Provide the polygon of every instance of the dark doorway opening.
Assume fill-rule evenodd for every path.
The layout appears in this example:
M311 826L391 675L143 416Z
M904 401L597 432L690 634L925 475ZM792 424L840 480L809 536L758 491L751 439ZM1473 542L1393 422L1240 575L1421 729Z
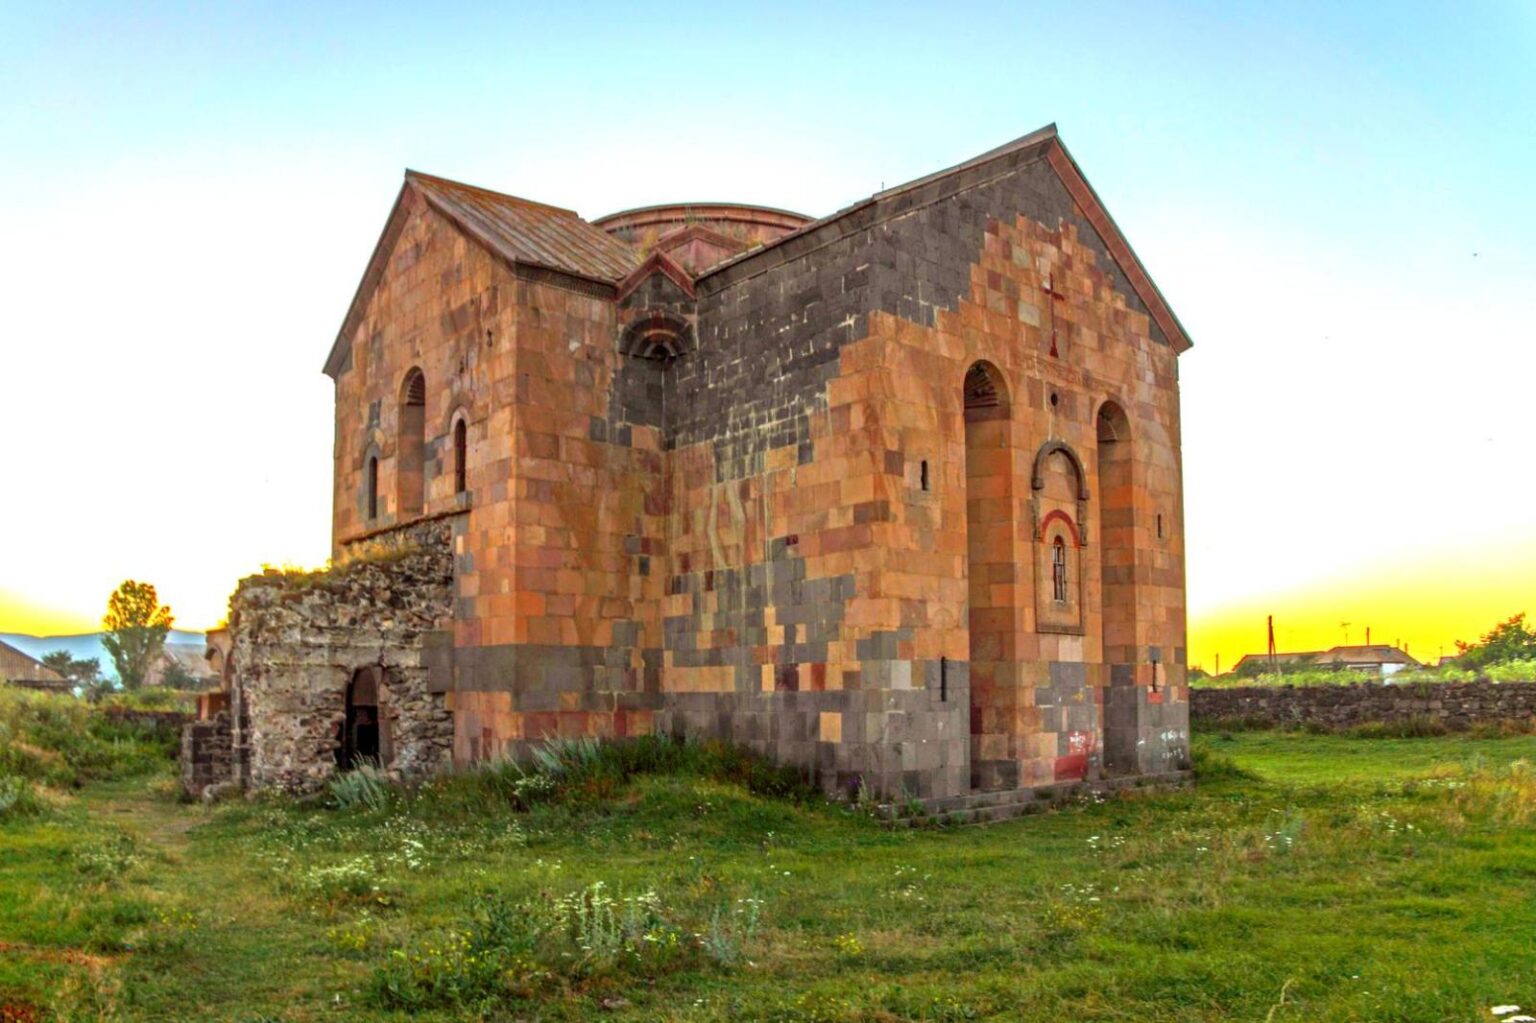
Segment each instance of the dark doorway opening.
M381 732L378 677L379 668L358 668L346 688L344 717L340 727L341 732L336 749L337 766L343 770L350 770L363 763L381 767Z

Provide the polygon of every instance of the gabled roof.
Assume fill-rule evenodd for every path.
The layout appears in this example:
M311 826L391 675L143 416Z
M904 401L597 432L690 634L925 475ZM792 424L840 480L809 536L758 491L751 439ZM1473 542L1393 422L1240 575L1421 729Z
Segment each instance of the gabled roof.
M686 269L666 251L658 247L623 280L618 285L617 298L621 301L654 273L660 273L669 278L691 299L695 296L693 278Z
M906 211L911 205L913 191L933 188L941 192L958 192L986 180L993 172L991 165L1032 148L1044 156L1086 219L1101 236L1109 252L1174 349L1181 353L1193 345L1181 323L1059 138L1054 123L962 163L878 193L750 251L719 263L700 274L700 281L731 268L814 248L818 240L807 237L837 232L841 222L855 220L861 223L876 222Z
M611 284L627 276L640 261L629 246L579 217L575 212L407 170L406 181L420 190L429 204L508 262L536 266Z
M585 221L572 211L409 170L324 367L326 374L336 376L346 361L348 341L385 269L390 252L408 214L409 199L415 196L449 220L465 235L508 264L533 267L615 286L639 266L640 258L629 245Z

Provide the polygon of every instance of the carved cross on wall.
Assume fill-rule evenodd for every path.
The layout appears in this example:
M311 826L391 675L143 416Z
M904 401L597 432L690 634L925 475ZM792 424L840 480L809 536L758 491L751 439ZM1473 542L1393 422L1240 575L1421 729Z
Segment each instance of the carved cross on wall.
M1041 290L1052 300L1049 304L1051 337L1049 353L1052 358L1059 358L1059 354L1057 330L1057 319L1055 311L1057 301L1065 301L1065 294L1055 290L1053 274L1046 274Z

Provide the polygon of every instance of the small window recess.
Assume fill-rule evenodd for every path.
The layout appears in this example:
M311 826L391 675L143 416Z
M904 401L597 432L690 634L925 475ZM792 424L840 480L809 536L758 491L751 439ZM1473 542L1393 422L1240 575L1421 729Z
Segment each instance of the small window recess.
M366 496L367 516L370 521L378 518L378 456L369 456L366 468Z
M1056 603L1065 604L1068 598L1067 563L1065 543L1059 535L1053 542L1051 550L1053 599Z
M465 420L461 418L455 422L453 433L454 481L456 495L467 492L467 425Z
M929 462L926 460L921 460L920 465L919 477L920 489L924 492L929 492L931 488L929 468Z
M1156 517L1156 527L1157 539L1162 540L1164 537L1164 523L1163 516L1160 512Z

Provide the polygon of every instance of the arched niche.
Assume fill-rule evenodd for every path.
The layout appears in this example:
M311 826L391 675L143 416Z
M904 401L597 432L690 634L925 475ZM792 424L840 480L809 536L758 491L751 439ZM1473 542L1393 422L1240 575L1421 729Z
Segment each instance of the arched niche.
M396 515L399 522L421 514L424 508L425 484L425 427L426 381L421 369L412 367L403 378L400 390L397 445L396 450Z

